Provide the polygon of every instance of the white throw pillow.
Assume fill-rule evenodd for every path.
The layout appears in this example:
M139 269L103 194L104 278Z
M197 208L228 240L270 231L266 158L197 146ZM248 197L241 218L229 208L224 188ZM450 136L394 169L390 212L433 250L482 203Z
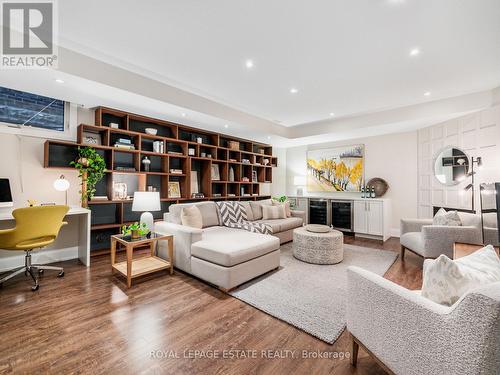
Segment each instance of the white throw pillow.
M281 202L283 203L273 200L273 206L283 206L285 210L286 216L287 218L292 216L291 213L290 203L289 201Z
M433 225L454 226L462 226L462 223L457 211L451 211L447 212L442 208L440 208L436 214L433 219Z
M261 220L263 217L262 206L267 205L273 205L272 200L268 199L267 200L263 200L254 202L250 201L250 206L252 210L253 216L253 220Z
M194 228L202 229L203 224L201 211L194 205L192 206L183 207L181 211L181 221L182 225Z
M436 260L428 259L424 260L423 273L422 296L440 304L451 306L464 295L472 289L495 282L500 281L500 260L493 247L489 245L465 257L460 258L456 260L452 260L444 255L440 255Z
M263 205L262 208L263 216L263 220L285 219L286 217L285 207L282 205L277 206Z

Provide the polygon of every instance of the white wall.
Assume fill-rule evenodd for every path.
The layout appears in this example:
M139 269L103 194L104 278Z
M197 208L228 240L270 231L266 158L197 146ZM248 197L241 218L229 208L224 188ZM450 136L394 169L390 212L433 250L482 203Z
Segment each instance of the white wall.
M63 204L65 200L65 194L57 191L53 188L53 182L63 173L70 183L70 188L68 192L68 204L73 205L79 205L79 181L76 171L67 170L61 171L43 168L44 154L44 145L46 138L35 137L16 134L0 133L0 177L9 178L15 207L26 207L28 199L33 199L41 203L54 203ZM81 123L87 123L94 124L93 111L79 108L75 113L77 118L70 121L70 126L75 127ZM73 141L76 141L76 135L74 135Z
M439 150L446 146L455 146L465 151L469 157L482 157L483 165L481 170L474 169L478 172L475 179L476 187L476 197L475 201L476 209L480 209L479 183L500 181L500 104L487 109L425 128L418 131L419 155L418 179L419 203L419 217L425 218L432 217L433 211L433 206L441 206L453 208L471 209L471 192L464 192L463 188L471 182L469 178L456 186L448 187L441 184L434 178L433 167L434 159Z
M392 202L392 220L391 231L394 236L399 235L399 223L401 218L408 217L417 217L417 131L410 132L355 139L347 141L317 144L313 145L289 148L286 151L286 190L288 195L295 195L297 187L293 185L294 176L306 176L306 151L344 145L365 144L365 181L373 177L380 177L386 180L390 187L384 198L390 198ZM320 196L338 197L346 196L346 193L311 193L311 195ZM280 182L275 180L279 186Z
M272 196L286 195L287 190L286 182L287 164L287 149L283 148L279 148L273 147L273 153L278 159L278 166L273 169L273 182L271 185L271 190L270 192Z

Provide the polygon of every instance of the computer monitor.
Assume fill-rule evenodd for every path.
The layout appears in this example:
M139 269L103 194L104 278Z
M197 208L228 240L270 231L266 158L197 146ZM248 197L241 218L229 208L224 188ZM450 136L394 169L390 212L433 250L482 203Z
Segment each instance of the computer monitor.
M0 207L12 207L13 205L13 201L10 187L10 183L9 179L5 178L0 178Z

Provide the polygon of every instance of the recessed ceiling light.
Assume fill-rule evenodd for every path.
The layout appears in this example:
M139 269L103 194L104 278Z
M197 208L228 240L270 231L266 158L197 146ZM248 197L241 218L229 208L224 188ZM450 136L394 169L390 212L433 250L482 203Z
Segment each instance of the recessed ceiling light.
M225 124L224 127L225 128L227 129L229 126L228 124Z
M328 114L332 117L336 115L332 112Z
M431 92L427 91L429 92L425 92L424 95L425 96L430 96L431 94Z
M55 82L61 84L65 83L65 81L61 79L55 79Z
M246 68L251 69L254 67L254 62L252 60L248 59L249 60L246 60L245 64Z
M270 140L271 138L271 136L267 136L267 139Z
M181 113L182 118L183 117L186 117L186 113Z
M298 93L298 89L296 88L291 88L290 91L291 94L294 94Z
M411 48L409 55L412 56L416 56L420 54L420 49L418 48L413 48L412 50Z

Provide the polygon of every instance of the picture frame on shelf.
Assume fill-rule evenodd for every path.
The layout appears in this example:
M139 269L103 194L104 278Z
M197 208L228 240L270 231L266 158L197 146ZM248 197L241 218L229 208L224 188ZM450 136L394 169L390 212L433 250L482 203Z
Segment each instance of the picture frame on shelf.
M180 185L178 181L169 181L168 184L168 197L171 198L181 198L181 196Z
M83 132L82 137L82 142L83 144L92 145L102 145L102 137L100 133L88 132Z
M220 172L219 165L217 164L212 164L211 167L211 177L212 181L220 181Z
M191 171L190 176L191 194L198 193L199 193L198 174L198 172L196 171Z
M258 182L257 172L258 171L254 170L252 172L252 182Z
M127 192L128 188L126 183L122 182L115 182L113 185L113 200L123 200L127 199Z

